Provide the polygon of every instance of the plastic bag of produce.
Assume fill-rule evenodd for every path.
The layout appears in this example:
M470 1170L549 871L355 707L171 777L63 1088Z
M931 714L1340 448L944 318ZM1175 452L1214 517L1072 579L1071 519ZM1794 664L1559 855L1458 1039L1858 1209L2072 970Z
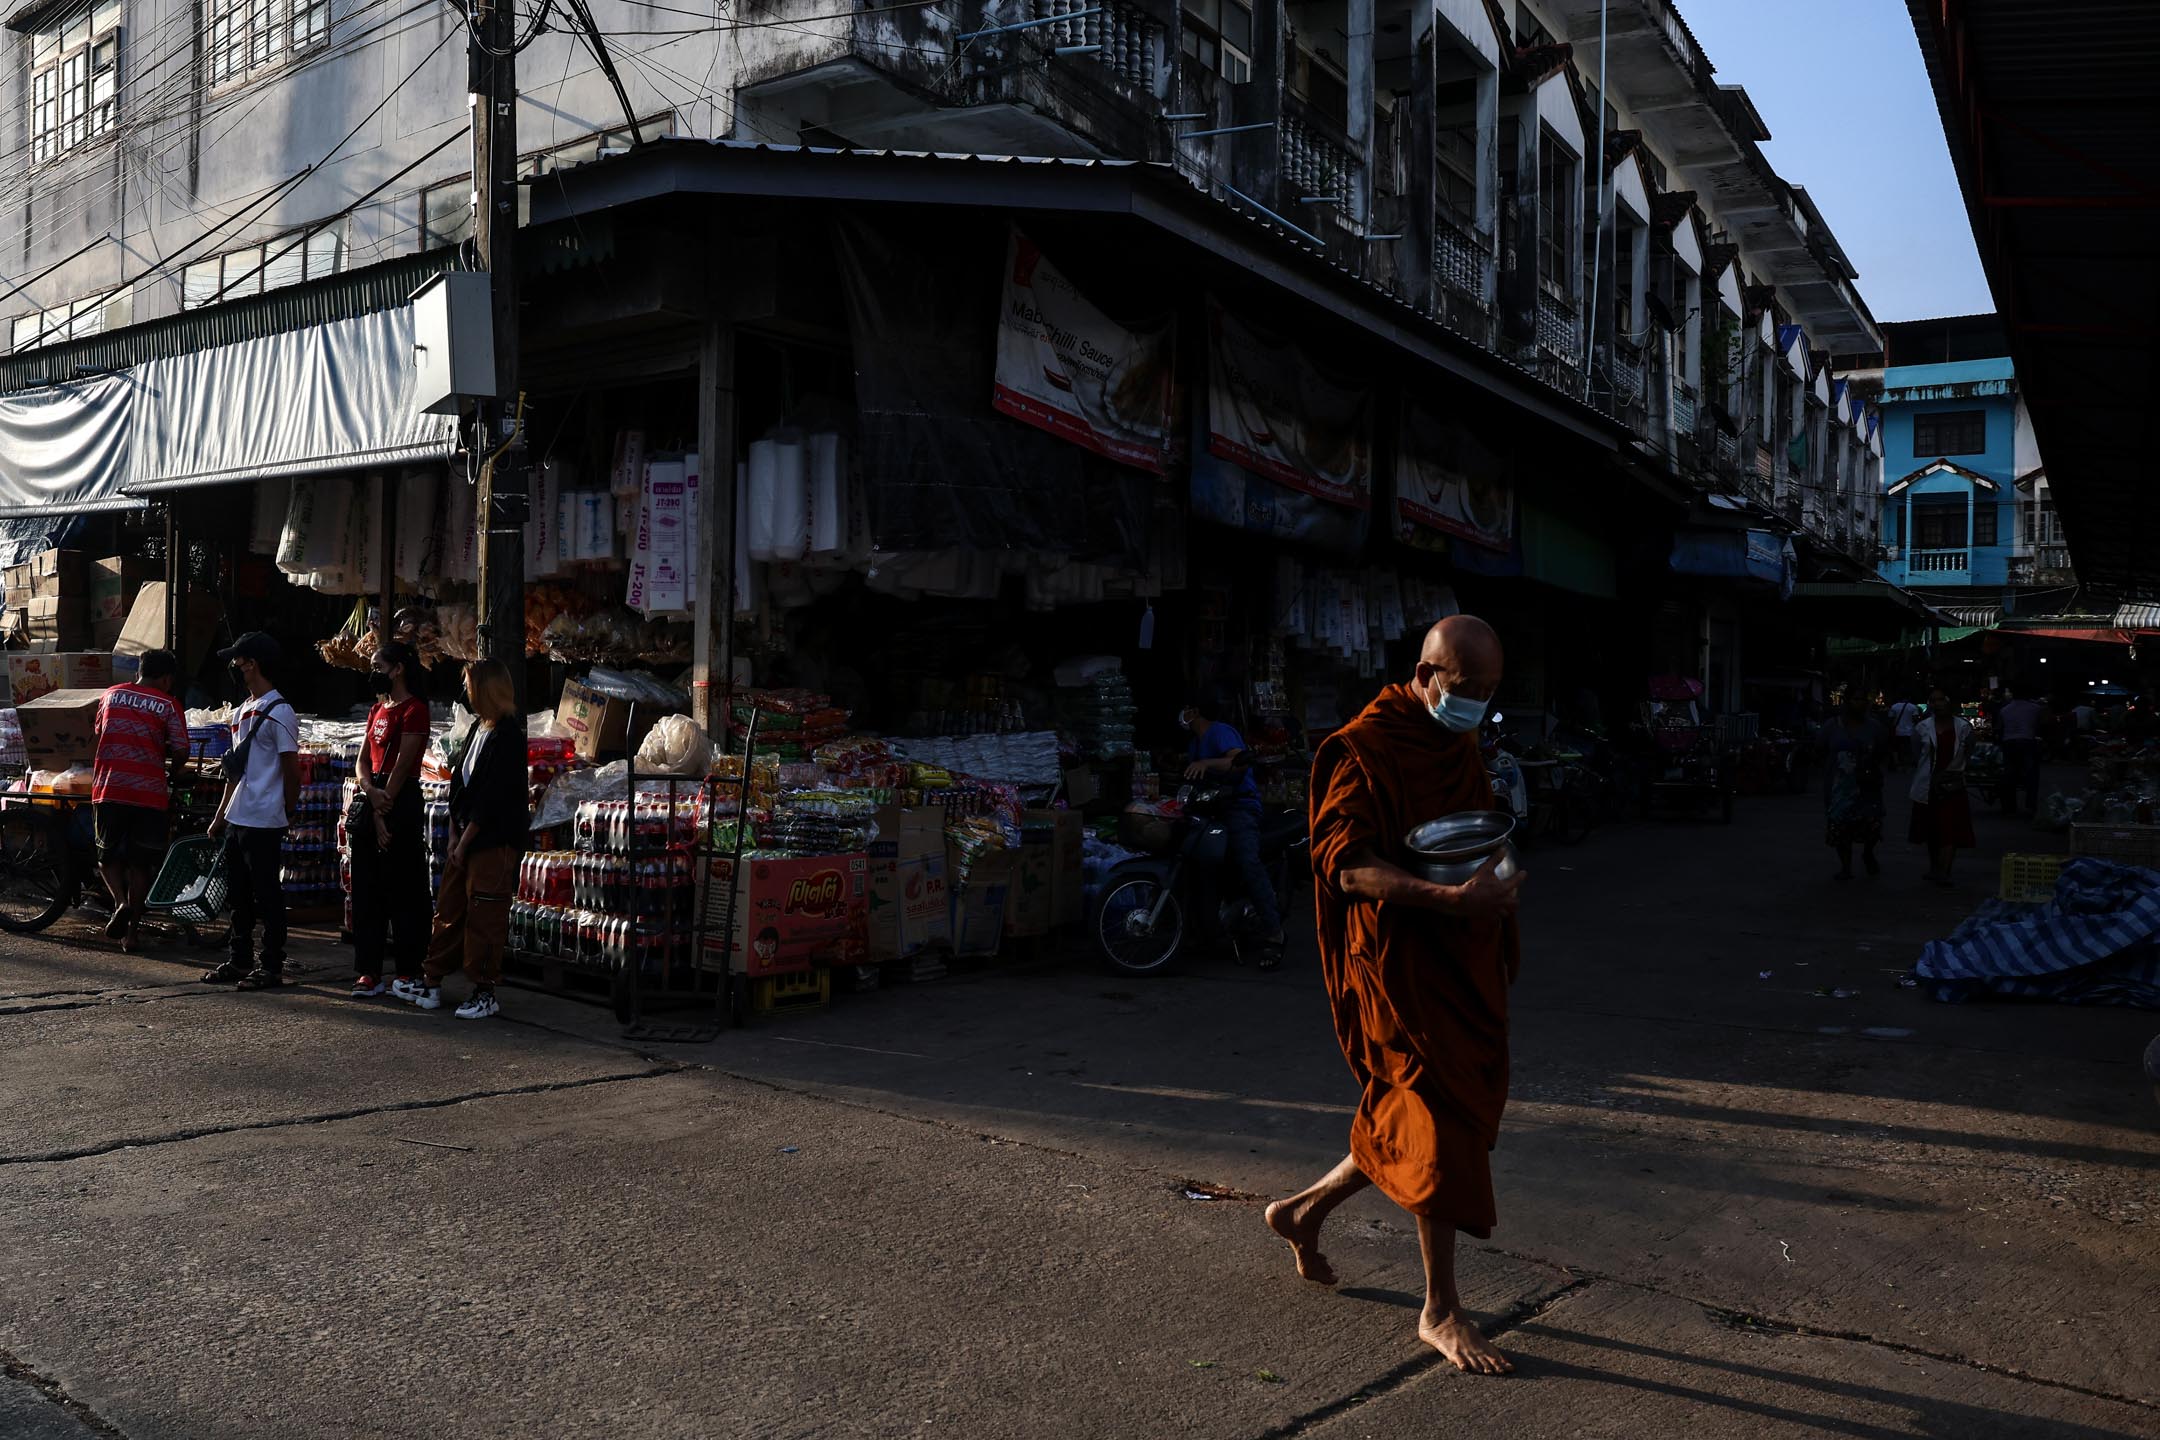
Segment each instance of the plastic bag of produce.
M636 756L636 767L640 774L665 775L700 778L708 774L712 761L712 747L709 738L693 719L682 715L669 715L661 718L641 743Z
M290 505L291 482L280 477L258 481L254 488L254 511L251 525L249 549L251 554L277 556L282 548L284 522Z

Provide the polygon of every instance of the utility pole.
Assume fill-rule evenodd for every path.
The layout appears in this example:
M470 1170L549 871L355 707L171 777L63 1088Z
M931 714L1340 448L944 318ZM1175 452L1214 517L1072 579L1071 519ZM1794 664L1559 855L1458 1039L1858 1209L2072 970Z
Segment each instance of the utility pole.
M525 693L524 556L529 499L518 377L519 331L517 248L518 219L515 47L515 13L506 0L471 0L469 44L476 252L491 281L495 397L480 404L482 455L490 457L482 472L477 512L483 527L478 625L484 657L503 660L511 670L521 710Z

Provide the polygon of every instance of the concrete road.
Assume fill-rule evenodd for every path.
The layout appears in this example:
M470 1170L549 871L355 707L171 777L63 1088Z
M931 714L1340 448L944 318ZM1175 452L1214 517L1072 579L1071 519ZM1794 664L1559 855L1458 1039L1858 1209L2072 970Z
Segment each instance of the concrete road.
M1960 893L1933 892L1901 844L1881 881L1834 884L1809 798L1745 801L1736 824L1634 824L1532 855L1526 967L1516 998L1515 1097L1496 1159L1502 1226L1463 1257L1467 1297L1521 1364L1504 1382L1455 1376L1414 1342L1417 1248L1406 1218L1368 1194L1330 1222L1338 1291L1297 1282L1256 1207L1339 1157L1352 1096L1306 946L1273 976L1208 962L1151 985L1108 979L1075 962L845 997L830 1011L679 1048L626 1046L600 1010L513 990L506 1021L474 1024L342 996L343 955L311 947L308 985L274 996L204 991L185 956L122 957L83 930L0 947L0 1437L376 1437L1692 1435L2160 1436L2160 1132L2137 1058L2160 1019L2127 1011L1933 1006L1894 977L1988 888L2000 849L2048 847L1990 817Z

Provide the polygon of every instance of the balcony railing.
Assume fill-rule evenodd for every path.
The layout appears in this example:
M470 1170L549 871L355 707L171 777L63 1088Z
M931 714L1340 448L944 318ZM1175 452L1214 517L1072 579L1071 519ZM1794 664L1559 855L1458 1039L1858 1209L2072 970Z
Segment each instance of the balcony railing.
M1441 283L1482 303L1487 299L1487 265L1491 252L1490 243L1457 226L1445 217L1435 216L1435 273Z
M1675 432L1682 435L1693 434L1697 423L1696 402L1691 392L1682 385L1675 384L1671 392L1671 407Z
M1287 100L1280 122L1282 174L1286 185L1295 191L1296 198L1323 197L1333 200L1336 218L1352 224L1353 178L1357 162L1346 145L1317 123L1301 104Z
M1537 303L1537 332L1539 345L1573 367L1580 361L1580 343L1577 314L1573 304L1540 290Z
M1907 562L1908 574L1938 574L1963 572L1969 570L1969 551L1962 549L1915 549L1910 552Z
M1116 78L1145 93L1155 89L1158 67L1163 61L1166 28L1145 11L1117 0L1032 0L1033 19L1050 21L1035 28L1043 44L1055 50L1070 47L1101 47L1091 52L1075 54L1074 58L1099 65Z

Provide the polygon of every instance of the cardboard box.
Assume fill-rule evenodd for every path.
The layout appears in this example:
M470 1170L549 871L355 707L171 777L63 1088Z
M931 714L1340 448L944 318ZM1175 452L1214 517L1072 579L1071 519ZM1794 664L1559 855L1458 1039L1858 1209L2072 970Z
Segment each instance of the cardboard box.
M1014 861L1006 911L1006 935L1017 938L1031 938L1048 934L1052 925L1054 870L1053 811L1030 811L1023 814L1022 843Z
M558 726L573 739L574 752L585 760L596 760L605 753L627 753L636 747L667 710L657 705L638 706L634 728L631 724L631 702L610 697L579 681L567 681L557 711Z
M139 586L118 639L112 647L114 653L138 656L150 650L165 647L166 582L152 579ZM178 651L184 670L191 673L212 650L223 609L214 595L190 593L182 595L179 622Z
M1084 845L1085 819L1076 809L1054 812L1052 843L1052 927L1059 929L1081 925L1085 918L1085 849Z
M31 562L27 561L0 568L0 578L4 578L5 588L10 595L20 593L26 600L34 589L35 569Z
M909 957L931 946L947 942L950 934L943 836L944 808L885 806L876 816L878 835L868 849L868 958L872 963Z
M73 651L44 653L12 653L6 658L10 691L18 706L60 689L104 689L114 682L113 656L98 652Z
M947 849L948 893L950 900L950 942L955 956L984 956L997 954L1003 939L1007 906L1015 862L1014 852L1007 850L988 851L976 856L963 883L955 879L961 872L958 853Z
M114 625L116 639L118 627L125 622L139 587L160 574L160 568L144 558L135 556L114 556L93 561L87 573L88 617L91 623L109 622Z
M33 596L39 598L82 597L85 578L83 552L71 550L47 550L33 557L31 567Z
M84 602L78 597L41 596L32 600L26 612L26 628L29 639L55 642L62 649L87 649L88 627L84 617Z
M104 689L58 689L16 707L25 753L31 768L53 770L92 763L95 746L94 723Z
M110 653L120 640L125 623L124 619L94 620L89 627L89 648Z
M853 854L792 859L744 859L739 875L734 860L724 857L708 860L704 884L708 932L701 960L705 967L758 977L803 971L821 966L863 964L867 951L867 855ZM724 938L712 932L725 922L729 894L734 894L733 931Z

